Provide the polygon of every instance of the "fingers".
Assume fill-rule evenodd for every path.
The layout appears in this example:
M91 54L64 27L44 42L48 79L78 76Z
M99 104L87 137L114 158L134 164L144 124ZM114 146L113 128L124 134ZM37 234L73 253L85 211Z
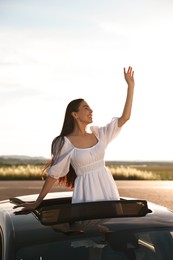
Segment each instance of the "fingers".
M28 214L34 210L34 208L30 207L26 206L28 207L23 206L19 205L21 206L16 206L12 208L15 209L20 207L24 207L19 211L15 211L14 214L17 215L24 214Z
M129 66L126 73L126 69L124 67L124 75L126 76L130 76L132 79L134 76L134 72L131 66Z
M15 211L14 214L17 215L26 215L31 213L31 211L27 210L22 210L18 211Z
M25 215L29 214L34 210L28 207L23 207L22 209L18 211L14 211L14 214L17 215ZM18 206L13 207L16 208L18 208Z
M131 66L129 66L127 71L127 73L125 68L124 67L124 71L126 74L130 74L134 73L134 72Z
M13 207L13 209L20 208L18 207L23 207L23 204L19 204L21 205L17 205Z
M14 206L13 209L20 208L20 207L27 208L31 207L33 205L30 203L21 203L21 204Z

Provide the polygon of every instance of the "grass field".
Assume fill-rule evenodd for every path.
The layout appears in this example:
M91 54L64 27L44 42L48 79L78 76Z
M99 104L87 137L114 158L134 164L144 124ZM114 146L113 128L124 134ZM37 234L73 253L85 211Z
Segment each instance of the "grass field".
M173 163L163 163L159 164L155 163L148 164L150 163L146 164L140 164L116 165L112 164L114 165L109 164L108 166L110 169L114 177L114 179L119 180L127 179L130 180L173 180Z
M41 178L41 176L43 165L13 165L11 166L0 166L0 180L40 180Z
M110 170L115 180L173 180L173 162L155 163L134 163L136 162L130 163L129 162L121 163L107 162L106 165ZM43 167L43 165L33 165L29 164L27 165L0 165L0 180L40 180L41 178L41 174Z

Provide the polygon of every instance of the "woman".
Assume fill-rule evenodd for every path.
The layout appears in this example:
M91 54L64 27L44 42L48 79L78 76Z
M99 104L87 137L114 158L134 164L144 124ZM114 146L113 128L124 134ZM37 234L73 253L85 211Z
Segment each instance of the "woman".
M127 71L124 68L124 76L128 86L127 95L125 104L121 118L114 117L110 123L103 127L91 126L91 133L87 133L86 130L87 125L92 123L92 110L84 99L77 99L70 102L67 107L65 115L64 122L60 135L53 140L51 150L52 154L52 158L44 171L48 174L41 191L37 199L34 203L24 203L15 207L23 207L23 210L32 210L38 207L55 182L62 183L70 187L74 187L72 203L89 202L87 201L115 200L119 200L119 194L113 178L110 172L105 167L104 158L105 150L110 141L112 141L118 134L121 128L130 117L132 105L134 86L134 73L131 66Z

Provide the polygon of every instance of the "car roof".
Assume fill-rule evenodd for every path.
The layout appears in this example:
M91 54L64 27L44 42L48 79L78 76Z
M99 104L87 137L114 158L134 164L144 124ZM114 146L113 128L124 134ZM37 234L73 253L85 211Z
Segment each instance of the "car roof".
M27 241L34 236L38 240L45 239L53 239L64 236L67 232L57 232L61 231L62 221L58 223L54 222L53 223L45 224L40 217L40 212L43 213L43 218L45 213L52 216L52 211L50 210L57 210L57 205L62 207L59 208L67 208L62 205L72 204L71 203L72 192L52 192L47 195L42 206L40 207L39 212L33 212L24 216L24 214L20 214L21 210L13 209L14 204L19 203L19 201L33 201L37 198L38 194L26 196L22 196L8 200L0 202L0 218L2 214L6 217L13 227L13 230L15 230L15 238L17 243L24 243L25 238ZM109 215L108 218L106 215L99 217L90 218L90 223L100 223L106 227L112 230L140 229L151 228L157 227L158 228L173 227L173 212L166 208L150 202L146 202L146 204L144 200L137 200L133 199L137 203L143 203L146 211L148 208L148 212L145 212L139 216L129 216L125 217L121 216L113 216ZM97 225L88 225L86 229L85 225L85 232L89 232L94 231ZM104 205L103 210L107 211L106 207L107 202L100 202L93 205ZM123 205L129 201L133 200L128 198L121 198L122 204ZM83 205L83 209L78 208L78 212L87 212L87 210L84 211L86 205ZM70 222L68 219L64 222L74 223L74 221ZM113 205L108 202L110 206L115 205L115 200ZM53 211L56 215L58 211ZM58 201L61 202L58 205ZM133 204L129 205L129 207Z

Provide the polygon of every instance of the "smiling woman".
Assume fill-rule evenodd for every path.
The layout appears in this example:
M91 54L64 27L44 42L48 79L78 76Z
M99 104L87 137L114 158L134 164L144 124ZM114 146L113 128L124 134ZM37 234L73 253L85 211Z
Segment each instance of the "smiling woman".
M84 99L76 99L70 102L67 106L64 121L60 135L53 140L51 150L52 158L45 168L45 171L48 175L41 191L37 199L34 203L24 203L19 206L25 209L34 209L38 207L55 182L58 180L58 182L74 188L72 200L72 203L78 203L94 201L113 200L119 200L119 194L113 178L111 174L105 166L104 155L105 155L105 151L108 145L119 133L121 128L130 117L132 105L134 84L134 72L130 66L127 71L124 68L124 77L127 83L128 87L126 100L121 117L114 117L110 123L103 127L94 126L90 127L91 131L89 134L86 130L86 128L92 121L92 110L88 104Z

